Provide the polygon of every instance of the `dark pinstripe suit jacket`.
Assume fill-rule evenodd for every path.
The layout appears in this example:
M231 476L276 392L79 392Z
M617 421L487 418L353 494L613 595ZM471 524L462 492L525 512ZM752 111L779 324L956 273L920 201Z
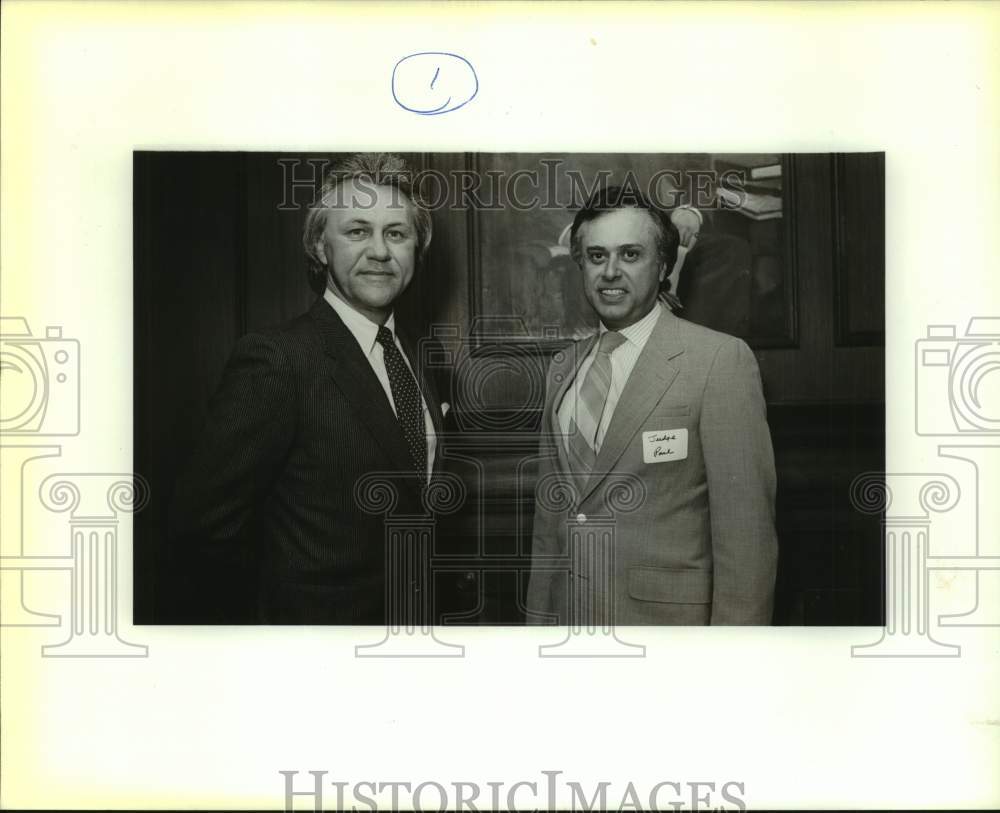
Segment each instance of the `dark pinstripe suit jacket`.
M367 513L356 502L354 490L359 479L375 471L400 472L396 513L423 513L418 479L413 476L406 441L379 382L350 331L322 298L307 313L280 328L246 335L238 342L208 409L207 422L188 469L176 487L170 516L176 538L203 545L256 544L259 550L258 616L261 623L328 624L380 624L390 620L386 609L383 516ZM421 387L440 439L442 423L440 404L430 378L420 373ZM419 370L411 343L399 336L414 371ZM442 458L439 446L435 469Z

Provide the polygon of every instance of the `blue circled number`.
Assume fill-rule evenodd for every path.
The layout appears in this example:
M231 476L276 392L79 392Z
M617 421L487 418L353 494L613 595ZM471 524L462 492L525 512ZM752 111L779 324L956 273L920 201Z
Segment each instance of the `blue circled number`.
M409 55L399 60L394 67L392 77L392 91L395 101L405 110L422 115L438 115L456 110L464 106L476 96L479 86L477 75L470 62L461 56L445 52L422 52Z

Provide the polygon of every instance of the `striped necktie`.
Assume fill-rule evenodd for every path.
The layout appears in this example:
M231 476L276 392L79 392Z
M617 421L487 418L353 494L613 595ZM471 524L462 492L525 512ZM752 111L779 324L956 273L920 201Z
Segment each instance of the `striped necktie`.
M610 354L626 340L622 333L607 331L601 336L595 357L585 377L577 397L576 412L570 423L570 434L567 445L571 465L577 473L584 476L589 475L596 461L597 451L596 437L604 411L612 379L612 370Z
M384 326L380 326L376 339L383 349L383 356L389 380L397 417L407 442L415 470L426 477L427 466L426 430L423 417L422 398L414 377L395 343L392 332Z

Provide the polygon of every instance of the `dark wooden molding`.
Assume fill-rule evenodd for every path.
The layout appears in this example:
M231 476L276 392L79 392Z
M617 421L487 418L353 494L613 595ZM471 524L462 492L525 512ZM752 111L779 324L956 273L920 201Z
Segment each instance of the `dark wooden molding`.
M852 302L849 282L851 273L866 273L856 266L858 259L849 239L857 240L859 224L848 222L859 213L851 210L847 199L849 162L875 157L880 158L878 170L866 179L864 194L871 197L879 220L868 233L882 236L882 249L878 266L873 269L878 276L884 292L885 278L884 235L885 186L884 153L851 154L839 153L831 156L831 176L833 227L834 321L836 346L846 347L865 346L885 346L884 308L883 309L880 329L860 330L852 327Z

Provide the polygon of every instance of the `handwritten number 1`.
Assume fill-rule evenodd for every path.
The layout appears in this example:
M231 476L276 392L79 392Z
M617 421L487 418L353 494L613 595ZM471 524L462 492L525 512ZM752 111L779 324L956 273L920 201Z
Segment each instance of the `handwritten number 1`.
M403 109L421 115L436 115L458 110L472 100L478 93L479 83L474 69L467 59L456 54L445 52L419 52L401 58L393 68L391 84L393 98Z

